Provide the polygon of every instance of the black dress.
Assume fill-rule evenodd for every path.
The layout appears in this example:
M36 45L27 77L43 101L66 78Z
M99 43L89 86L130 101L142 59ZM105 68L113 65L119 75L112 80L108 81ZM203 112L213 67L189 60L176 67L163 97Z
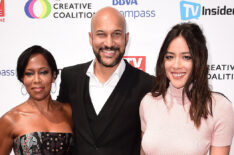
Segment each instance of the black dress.
M15 139L14 138L13 145L14 153L17 155L69 155L72 153L73 141L73 137L72 133L67 133L47 132L32 132L34 133L29 133L21 136Z

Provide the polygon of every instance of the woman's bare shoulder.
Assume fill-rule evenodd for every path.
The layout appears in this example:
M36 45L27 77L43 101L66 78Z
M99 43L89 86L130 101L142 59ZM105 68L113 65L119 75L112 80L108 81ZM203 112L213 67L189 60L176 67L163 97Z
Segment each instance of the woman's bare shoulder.
M25 107L27 107L26 103L23 103L13 108L4 114L0 119L1 123L5 123L9 125L11 124L15 124L20 117L21 113L28 108Z
M1 132L2 130L6 131L4 132L11 135L13 135L13 132L17 123L20 118L19 116L20 112L20 108L19 107L21 106L16 106L18 107L15 107L4 114L0 119L0 128Z

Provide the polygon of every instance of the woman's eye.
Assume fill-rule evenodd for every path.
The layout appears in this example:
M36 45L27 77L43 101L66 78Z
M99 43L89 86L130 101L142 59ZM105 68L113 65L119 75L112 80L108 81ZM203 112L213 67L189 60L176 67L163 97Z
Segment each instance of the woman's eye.
M25 72L24 74L27 76L32 76L33 74L33 72Z
M184 56L184 59L189 60L191 60L191 56Z
M169 60L173 58L174 57L170 55L166 55L168 56L165 56L165 59Z
M49 71L41 71L40 73L41 75L45 75L49 73Z

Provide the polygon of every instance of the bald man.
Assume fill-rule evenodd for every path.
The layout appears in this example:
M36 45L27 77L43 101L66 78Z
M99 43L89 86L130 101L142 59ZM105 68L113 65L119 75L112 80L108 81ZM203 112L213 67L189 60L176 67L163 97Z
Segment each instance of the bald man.
M61 78L60 91L57 100L64 102L71 102L74 125L74 136L75 142L73 154L77 155L139 155L140 153L141 132L140 128L139 109L139 105L141 100L146 93L150 91L153 84L154 78L148 74L131 66L129 63L122 58L125 52L125 49L129 39L129 33L126 32L126 23L124 18L120 12L113 8L109 7L105 7L97 12L93 17L91 23L91 31L89 34L89 40L96 58L92 61L62 69Z

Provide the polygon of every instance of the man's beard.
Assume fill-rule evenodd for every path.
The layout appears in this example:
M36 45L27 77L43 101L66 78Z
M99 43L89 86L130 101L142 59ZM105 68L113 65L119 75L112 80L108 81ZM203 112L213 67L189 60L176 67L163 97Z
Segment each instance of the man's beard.
M114 46L110 47L102 47L97 50L99 51L95 51L93 48L93 51L96 57L97 61L101 64L106 67L113 67L118 64L121 60L125 52L125 48L122 53L121 51L120 53L120 48L116 47L112 47ZM111 50L118 51L118 56L117 56L112 64L106 64L102 59L100 53L101 50Z

